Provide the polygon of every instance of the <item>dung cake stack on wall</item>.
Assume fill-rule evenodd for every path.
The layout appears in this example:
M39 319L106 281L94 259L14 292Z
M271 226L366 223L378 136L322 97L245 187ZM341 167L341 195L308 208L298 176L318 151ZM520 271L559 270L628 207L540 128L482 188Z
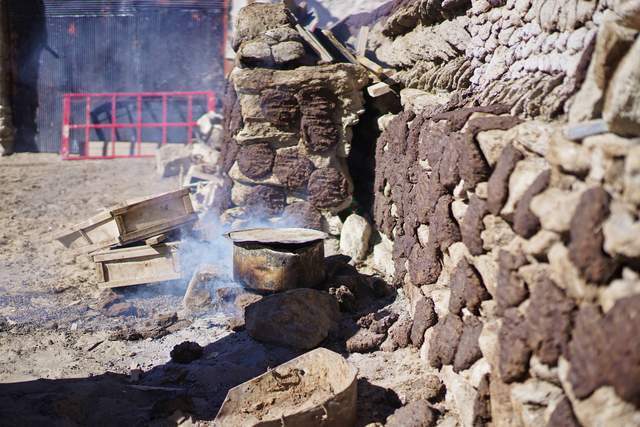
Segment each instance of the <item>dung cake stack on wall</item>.
M376 146L375 224L393 249L386 269L408 296L414 321L412 340L425 363L436 369L447 388L445 418L453 417L463 426L560 426L637 425L640 421L640 346L635 332L640 316L640 108L639 3L630 1L482 1L474 2L399 2L395 13L379 26L379 39L369 48L401 69L397 77L415 89L403 91L404 111L385 122ZM437 321L420 327L420 319L435 317Z

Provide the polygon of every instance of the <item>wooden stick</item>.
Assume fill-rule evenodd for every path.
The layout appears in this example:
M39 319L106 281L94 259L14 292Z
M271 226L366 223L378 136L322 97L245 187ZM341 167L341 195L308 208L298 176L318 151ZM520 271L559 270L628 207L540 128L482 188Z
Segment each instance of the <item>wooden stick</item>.
M332 56L317 39L314 35L305 28L299 24L296 24L295 28L303 39L308 43L315 52L319 55L321 63L329 63L333 62L334 58Z
M348 48L341 43L330 30L324 29L322 32L330 43L334 46L337 51L341 54L351 63L358 66L358 62L356 58L348 49Z
M359 31L356 42L356 54L363 57L365 56L367 43L369 34L369 26L362 26Z
M145 244L151 246L159 244L163 242L167 239L167 235L165 234L160 234L149 238L145 240Z
M380 65L376 63L364 56L358 55L356 58L359 63L368 70L377 75L378 76L380 76L384 74L384 70L383 69Z
M367 87L367 91L369 95L373 98L375 98L386 94L393 91L391 87L387 84L383 82L379 82Z

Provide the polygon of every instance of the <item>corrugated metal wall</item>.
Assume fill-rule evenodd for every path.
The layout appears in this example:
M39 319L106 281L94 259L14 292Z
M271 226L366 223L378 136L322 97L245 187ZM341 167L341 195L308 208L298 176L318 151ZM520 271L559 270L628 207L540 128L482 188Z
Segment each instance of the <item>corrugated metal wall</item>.
M182 91L213 90L221 94L223 90L223 0L134 0L130 1L60 0L21 0L10 3L10 12L14 73L13 101L17 151L59 152L60 146L60 134L62 115L62 93L77 92Z

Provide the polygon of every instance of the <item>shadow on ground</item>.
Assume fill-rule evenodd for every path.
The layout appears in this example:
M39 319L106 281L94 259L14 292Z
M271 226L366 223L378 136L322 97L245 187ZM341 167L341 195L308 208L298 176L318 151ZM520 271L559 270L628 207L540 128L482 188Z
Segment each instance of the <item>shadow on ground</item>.
M244 330L228 335L206 346L200 358L188 364L181 364L171 361L141 373L138 378L124 374L107 373L86 378L46 379L16 383L0 384L0 426L63 426L84 425L117 426L175 425L182 414L187 414L196 420L213 420L229 389L296 357L303 352L255 341ZM343 315L342 330L324 344L348 357L343 343L354 333L345 323L355 325L355 320L368 312L375 312L394 296L388 294L383 298L372 291L372 277L361 275L342 258L332 258L328 266L328 284L346 283L353 289L354 299L350 312ZM373 422L383 422L401 403L393 391L373 385L365 379L358 379L360 426Z
M261 344L253 340L244 332L228 335L206 346L202 358L187 364L169 362L141 374L139 381L134 382L126 375L107 373L87 378L48 380L44 379L33 381L0 385L0 425L14 426L101 425L171 425L170 417L179 411L185 414L191 414L196 420L213 420L229 389L295 357L300 354L289 349Z

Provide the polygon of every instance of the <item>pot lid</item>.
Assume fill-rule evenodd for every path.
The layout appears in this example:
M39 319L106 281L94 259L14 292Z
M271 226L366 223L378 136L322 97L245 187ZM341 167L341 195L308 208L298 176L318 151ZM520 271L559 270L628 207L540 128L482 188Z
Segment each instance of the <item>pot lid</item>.
M235 243L240 243L289 244L304 244L326 239L328 235L323 232L311 229L301 228L253 228L255 229L237 230L224 235Z

